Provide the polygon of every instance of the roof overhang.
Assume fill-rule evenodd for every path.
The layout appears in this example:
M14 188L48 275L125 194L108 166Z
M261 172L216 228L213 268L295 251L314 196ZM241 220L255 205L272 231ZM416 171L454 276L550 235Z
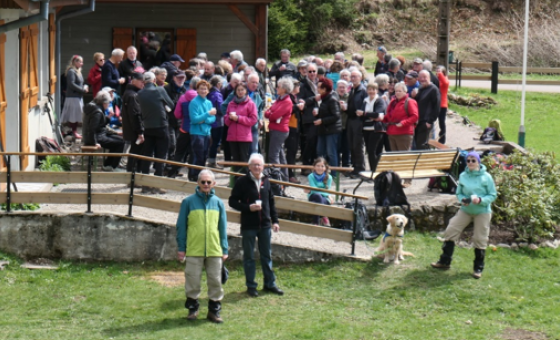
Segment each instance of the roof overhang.
M17 9L21 9L28 12L39 10L40 6L39 1L25 0L0 0L0 8ZM90 0L49 0L49 8L68 6L77 5L88 5Z

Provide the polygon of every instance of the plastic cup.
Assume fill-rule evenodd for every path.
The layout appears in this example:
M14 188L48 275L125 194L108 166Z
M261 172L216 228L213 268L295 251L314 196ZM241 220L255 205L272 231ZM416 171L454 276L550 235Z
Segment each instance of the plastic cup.
M471 202L473 202L479 197L477 195L471 195Z
M236 112L230 112L229 114L232 116L236 116Z
M262 206L262 200L256 200L255 203L256 204L260 206Z

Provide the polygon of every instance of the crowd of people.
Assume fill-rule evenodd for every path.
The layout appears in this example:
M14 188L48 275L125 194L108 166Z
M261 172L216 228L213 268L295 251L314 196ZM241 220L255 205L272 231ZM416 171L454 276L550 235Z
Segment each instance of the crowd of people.
M382 45L377 50L377 60L373 77L368 77L362 54L353 54L348 61L344 53L338 51L331 60L310 56L292 63L290 50L282 50L278 61L268 70L266 60L259 58L252 67L244 61L243 53L238 50L222 54L220 60L213 62L203 53L188 61L187 69L180 69L184 61L178 54L168 55L166 60L154 58L145 61L151 54L145 52L144 62L152 67L146 70L134 45L125 50L115 49L107 60L102 52L93 56L94 64L86 81L81 72L83 57L73 56L66 71L67 87L61 122L69 124L75 138L81 138L77 130L78 124L83 122L83 133L97 138L86 138L84 143L108 149L112 152L126 152L213 168L221 168L216 161L218 153L222 151L224 160L245 163L252 153L263 152L268 163L312 165L318 157L323 157L330 167L352 167L353 171L343 175L355 178L367 168L374 170L379 156L383 151L402 151L428 148L427 141L436 134L436 121L439 128L439 142L446 143L445 122L449 82L445 66L438 66L434 74L432 62L418 58L409 63L401 56L393 58ZM105 114L106 128L98 118L94 123L87 116L96 110L85 110L82 98L91 89L96 106ZM180 167L160 164L153 165L156 176L181 177ZM308 176L312 171L282 168L282 175L291 182L300 183L298 176ZM125 169L150 173L151 164L129 161ZM190 168L187 175L189 180L196 181L200 170ZM121 171L114 161L103 166L106 171ZM266 146L261 144L259 136L266 130L268 136ZM145 193L164 193L162 189L142 188ZM112 99L108 108L102 106L108 92Z

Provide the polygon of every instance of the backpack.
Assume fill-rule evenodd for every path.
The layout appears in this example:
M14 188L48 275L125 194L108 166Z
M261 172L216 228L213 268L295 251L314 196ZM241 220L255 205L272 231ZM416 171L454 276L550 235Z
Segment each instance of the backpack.
M457 185L447 176L443 176L445 177L433 177L429 179L428 187L429 191L431 191L435 189L442 193L454 194L456 193Z
M406 195L402 187L400 176L392 171L383 171L374 178L374 194L377 206L385 207L398 205L399 206L405 205L409 206Z
M366 206L364 204L358 203L357 214L357 223L356 230L355 239L372 240L376 239L377 237L381 235L381 231L377 230L373 230L371 225L369 219ZM342 224L342 229L347 230L353 230L353 221L344 221ZM345 208L354 210L354 202L349 202L344 205Z
M279 181L287 181L287 180L284 175L280 170L279 168L272 167L268 167L263 170L263 174L271 179ZM275 183L270 183L273 195L276 196L288 197L285 192L285 187L282 185Z
M496 141L500 140L496 129L491 127L486 127L488 128L485 128L479 140L483 142L483 143L488 144L492 142L492 141Z
M59 145L54 139L44 136L41 137L36 139L35 148L36 146L36 152L41 153L61 153L62 151ZM44 161L45 157L46 156L38 156L38 161L40 162Z

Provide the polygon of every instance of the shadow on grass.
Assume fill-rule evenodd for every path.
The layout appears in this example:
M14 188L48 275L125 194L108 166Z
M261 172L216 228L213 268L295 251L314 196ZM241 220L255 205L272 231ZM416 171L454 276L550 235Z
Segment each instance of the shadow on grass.
M127 334L148 333L179 328L185 328L201 326L209 322L203 317L199 317L199 320L195 321L186 321L186 311L185 316L180 318L164 319L155 321L151 321L139 324L120 327L109 328L102 331L103 334L110 337L125 336Z
M415 269L408 271L398 288L424 288L429 289L452 284L456 281L474 280L471 275L471 272L455 270L453 268L446 271L428 267L421 269Z

